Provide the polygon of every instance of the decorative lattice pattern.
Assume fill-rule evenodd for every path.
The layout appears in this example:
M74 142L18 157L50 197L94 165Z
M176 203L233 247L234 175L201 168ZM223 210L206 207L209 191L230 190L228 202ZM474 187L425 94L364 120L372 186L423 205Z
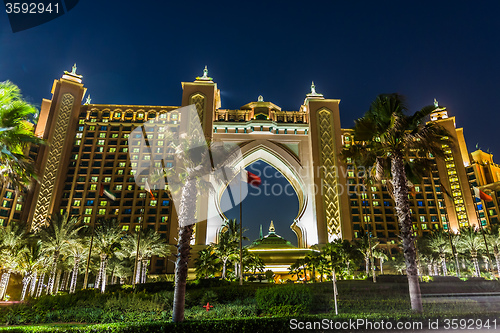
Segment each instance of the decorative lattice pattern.
M322 164L321 173L323 197L327 227L328 239L330 241L341 237L340 204L338 192L338 182L336 169L334 145L333 126L331 112L327 110L321 110L318 114L319 131L321 150L321 162Z
M36 204L32 226L32 229L36 232L44 225L46 217L49 213L50 204L53 198L53 193L60 165L60 161L72 109L74 102L74 96L68 93L67 93L62 96L62 101L55 127L54 135L50 144L50 149L46 166L38 198Z
M196 108L201 126L203 129L203 123L205 107L205 99L204 95L196 94L191 96L189 105L190 104L194 104ZM190 123L190 128L193 129L198 129L199 127L194 124L192 127ZM197 119L191 119L190 122L197 122ZM201 134L203 137L203 133L198 133Z

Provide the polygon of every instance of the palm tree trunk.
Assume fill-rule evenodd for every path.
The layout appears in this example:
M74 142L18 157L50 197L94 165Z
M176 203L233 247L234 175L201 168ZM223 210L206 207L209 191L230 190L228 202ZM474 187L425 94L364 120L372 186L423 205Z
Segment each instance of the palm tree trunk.
M412 224L409 205L408 190L403 161L403 157L401 153L395 153L391 159L391 167L392 179L396 210L400 226L400 230L403 243L403 248L406 266L406 271L408 280L411 305L412 310L422 314L423 309L416 262L416 252L415 248Z
M106 272L108 258L106 254L101 254L102 271L101 284L101 292L104 293L105 291L107 277Z
M498 275L500 278L500 254L497 247L495 247L494 252L495 259L497 268Z
M33 297L35 292L37 280L37 271L35 270L33 274L33 278L32 278L30 287L29 296L32 297Z
M23 277L22 284L23 285L22 290L20 301L24 301L26 293L27 290L29 285L32 278L32 272L28 273Z
M55 286L54 290L54 294L55 294L59 291L60 285L60 281L62 270L60 269L56 271L58 272L57 273L54 288Z
M435 276L439 276L439 273L438 266L434 261L433 266L434 270L434 274Z
M101 254L100 257L101 258L100 263L100 267L98 273L96 277L96 280L94 288L97 289L99 289L101 284L103 273L103 264L104 266L103 258L103 254Z
M4 299L8 286L10 279L10 277L12 270L8 270L7 272L2 275L2 280L0 292L0 300Z
M136 276L134 277L135 279L135 283L138 284L140 283L141 267L142 258L140 256L137 261Z
M45 272L42 272L42 273L39 280L38 285L38 289L36 295L36 297L40 297L42 293L44 284Z
M148 263L148 259L147 258L143 258L142 266L141 283L146 283L146 279Z
M182 189L182 193L179 216L179 225L178 250L175 271L175 284L172 320L175 322L180 322L184 321L184 313L187 273L188 275L188 262L191 248L190 243L193 231L193 224L195 223L196 203L196 198L197 190L195 180L190 178L185 184Z
M120 285L123 285L125 281L126 280L122 277L120 277Z
M441 255L442 267L443 275L446 276L448 275L446 264L446 258L444 253L442 254Z
M365 256L365 268L367 279L369 276L369 266L370 268L369 264L370 266L369 259L370 261L369 257Z
M380 260L380 274L383 275L383 267L384 259L382 258L378 259Z
M428 263L427 266L429 275L431 276L434 275L433 271L432 267L433 268L432 264L430 263Z
M471 251L471 255L473 263L474 271L474 276L476 277L480 277L480 270L478 261L477 256L477 252L475 251Z
M53 262L52 262L50 274L49 279L47 285L47 294L53 294L54 286L56 275L57 263L59 256L59 251L55 251L53 257Z
M75 260L73 268L72 273L70 288L70 293L75 293L76 289L77 280L78 276L78 272L80 260L80 256L75 256L74 260Z

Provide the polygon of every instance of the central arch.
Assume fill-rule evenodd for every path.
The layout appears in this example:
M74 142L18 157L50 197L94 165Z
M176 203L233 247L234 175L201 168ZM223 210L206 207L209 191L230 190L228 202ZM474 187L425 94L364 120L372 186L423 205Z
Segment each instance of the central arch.
M293 222L291 227L297 236L299 247L307 247L317 243L318 239L316 221L314 214L314 195L312 182L312 178L309 174L311 170L303 166L295 154L281 145L268 140L254 140L239 143L241 150L241 158L233 162L231 166L236 170L243 169L257 161L264 161L280 172L292 186L297 195L299 206L298 213ZM220 206L220 201L225 189L225 186L219 186L211 196L209 207L216 210L218 214L209 214L209 216L217 216L207 220L207 244L211 242L215 242L219 231L224 222L224 215Z

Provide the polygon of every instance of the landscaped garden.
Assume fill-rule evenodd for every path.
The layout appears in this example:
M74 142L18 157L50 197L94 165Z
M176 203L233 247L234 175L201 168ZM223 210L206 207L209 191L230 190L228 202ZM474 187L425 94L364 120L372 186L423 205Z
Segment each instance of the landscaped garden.
M148 332L213 332L220 331L289 332L289 319L320 320L326 318L336 321L361 318L373 320L396 320L417 321L432 318L472 318L471 314L485 318L492 318L500 313L500 304L484 304L474 299L473 294L500 292L500 285L497 281L475 280L463 281L452 278L420 283L424 299L424 315L417 315L411 311L408 293L408 285L404 276L380 276L377 284L367 280L356 280L338 281L338 300L339 316L333 313L333 288L331 282L300 284L247 283L242 286L229 282L210 279L189 283L187 289L185 323L171 323L173 295L173 284L167 282L138 285L135 290L130 285L112 286L104 293L94 290L84 290L71 294L49 295L0 309L0 323L9 326L8 331L31 332L51 331L56 329L95 332L131 332L135 331ZM456 301L441 297L445 293L454 294ZM463 298L457 297L457 293L466 293Z

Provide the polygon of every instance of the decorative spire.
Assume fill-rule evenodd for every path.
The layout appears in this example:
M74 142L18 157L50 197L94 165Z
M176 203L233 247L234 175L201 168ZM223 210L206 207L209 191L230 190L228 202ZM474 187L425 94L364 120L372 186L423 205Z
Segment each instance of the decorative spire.
M274 233L275 231L275 229L273 221L271 219L271 225L270 223L269 231L270 233Z
M205 67L203 71L203 75L200 77L196 77L196 81L210 81L214 80L212 78L208 76L208 69L206 65L205 66Z
M73 65L71 74L76 75L76 73L77 67L75 62L74 65Z
M439 104L437 100L436 99L435 97L434 100L434 104L435 108L438 108L439 106Z
M262 224L260 226L259 238L262 239L263 237Z
M76 71L77 71L77 68L76 63L75 63L72 68L71 72L65 71L64 72L63 78L69 80L74 81L80 83L82 82L82 75L78 75Z
M310 89L311 91L310 93L305 96L310 97L323 98L323 95L319 93L316 92L316 90L314 82L312 81Z
M92 103L91 102L90 93L87 97L85 102L84 105L88 105Z
M258 102L264 102L263 97L262 95L259 95L258 100Z

